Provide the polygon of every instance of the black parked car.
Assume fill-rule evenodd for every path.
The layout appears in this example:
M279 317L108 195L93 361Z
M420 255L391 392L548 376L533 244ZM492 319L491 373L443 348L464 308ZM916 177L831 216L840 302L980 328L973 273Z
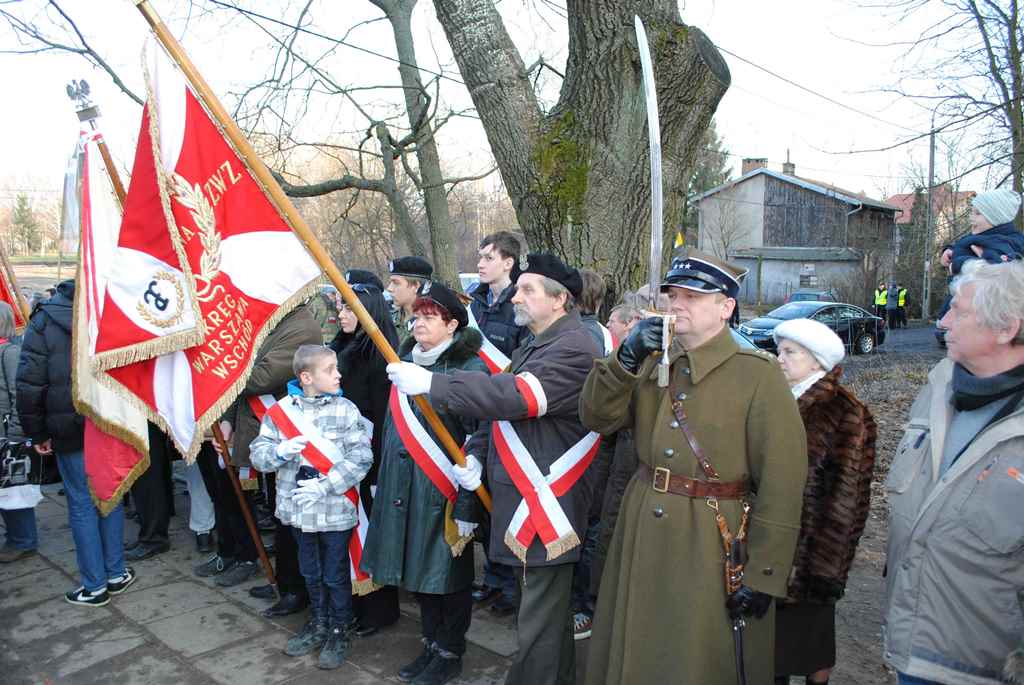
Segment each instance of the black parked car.
M830 302L837 302L836 298L831 290L821 290L801 289L793 292L786 298L785 303L807 301Z
M886 327L884 319L873 315L854 305L839 303L811 301L813 302L794 302L783 305L761 317L744 322L739 328L740 332L746 335L760 348L776 352L776 347L773 335L774 328L784 320L807 318L819 321L827 325L837 333L849 349L858 354L870 353L877 344L881 344L885 341Z

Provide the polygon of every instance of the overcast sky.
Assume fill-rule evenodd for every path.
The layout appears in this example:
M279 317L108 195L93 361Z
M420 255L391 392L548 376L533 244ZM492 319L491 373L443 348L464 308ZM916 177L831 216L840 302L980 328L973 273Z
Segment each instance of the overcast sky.
M679 5L684 22L702 28L719 47L866 114L858 114L795 87L726 53L733 81L715 116L738 176L741 157L766 157L776 170L789 154L799 174L877 196L903 189L908 183L907 165L912 161L923 167L927 161L927 139L881 154L835 155L826 153L887 146L929 129L930 113L908 100L873 91L894 81L897 50L864 46L854 41L884 41L917 37L919 27L909 22L894 27L887 19L848 0L789 0L782 2L688 0ZM0 80L5 104L0 110L3 150L0 166L0 201L10 201L17 189L58 189L64 165L77 134L78 123L64 89L70 78L87 78L103 114L103 129L121 165L130 167L141 108L117 90L105 74L71 54L47 54L30 56L0 55ZM210 84L231 109L234 93L269 73L271 54L266 36L249 21L225 11L184 16L185 3L157 0L154 4L175 31ZM143 92L139 56L148 29L132 3L125 0L64 0L64 9L74 17L88 40L138 94ZM541 0L503 0L499 5L528 65L541 53L554 64L564 65L565 22ZM435 72L443 64L452 79L442 80L441 97L446 107L461 109L471 107L430 2L421 0L414 17L420 66ZM474 172L487 167L488 148L478 121L463 117L448 125L441 134L441 149L448 174ZM398 79L395 62L342 46L325 63L336 81L349 85L396 84ZM321 1L314 6L312 29L340 38L355 23L381 16L378 10L363 0ZM303 122L311 136L360 129L365 122L349 107L334 105L317 109ZM384 21L357 27L347 37L349 43L394 56L390 30ZM383 90L357 96L377 116L395 107L400 90ZM270 12L271 1L238 0L239 4L294 22L297 6ZM558 81L548 74L542 94L550 104L557 95ZM328 44L312 38L302 38L310 54ZM12 36L0 29L0 46L13 46ZM968 186L985 183L983 177L969 177ZM42 8L42 0L30 0L25 5ZM45 13L37 9L35 17L44 24Z

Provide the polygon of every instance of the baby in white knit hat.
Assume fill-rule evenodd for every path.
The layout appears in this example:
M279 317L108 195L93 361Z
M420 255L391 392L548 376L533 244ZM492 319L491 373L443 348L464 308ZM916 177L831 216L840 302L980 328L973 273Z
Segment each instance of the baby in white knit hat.
M995 189L978 194L972 200L971 223L971 233L961 238L943 251L940 262L950 270L952 276L959 274L963 264L967 259L980 258L992 263L1024 258L1024 235L1012 224L1021 206L1021 194L1009 189Z

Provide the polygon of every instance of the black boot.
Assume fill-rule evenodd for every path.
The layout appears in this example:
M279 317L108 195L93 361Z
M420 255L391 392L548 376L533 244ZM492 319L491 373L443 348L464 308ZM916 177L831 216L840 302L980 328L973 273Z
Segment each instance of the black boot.
M461 657L448 653L442 653L438 651L434 656L425 670L412 681L412 685L441 685L459 676L462 671L462 662Z
M402 682L411 682L427 668L435 653L435 648L432 642L428 641L424 638L421 639L424 645L424 650L415 660L404 666L398 672L398 679Z

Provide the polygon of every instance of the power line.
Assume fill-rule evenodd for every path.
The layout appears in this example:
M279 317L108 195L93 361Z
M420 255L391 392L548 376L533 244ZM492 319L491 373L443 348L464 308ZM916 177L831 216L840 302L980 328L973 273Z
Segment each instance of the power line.
M453 82L465 87L465 83L460 80L446 74L429 70L414 64L410 64L389 55L383 54L355 44L308 29L298 25L290 24L282 20L231 4L222 0L206 0L212 4L236 11L241 14L267 21L295 31L303 33L374 56L404 66L409 67L430 75Z
M886 120L868 112L856 108L801 84L739 55L717 44L717 49L786 83L837 106L881 123L915 133L919 132L907 126Z

